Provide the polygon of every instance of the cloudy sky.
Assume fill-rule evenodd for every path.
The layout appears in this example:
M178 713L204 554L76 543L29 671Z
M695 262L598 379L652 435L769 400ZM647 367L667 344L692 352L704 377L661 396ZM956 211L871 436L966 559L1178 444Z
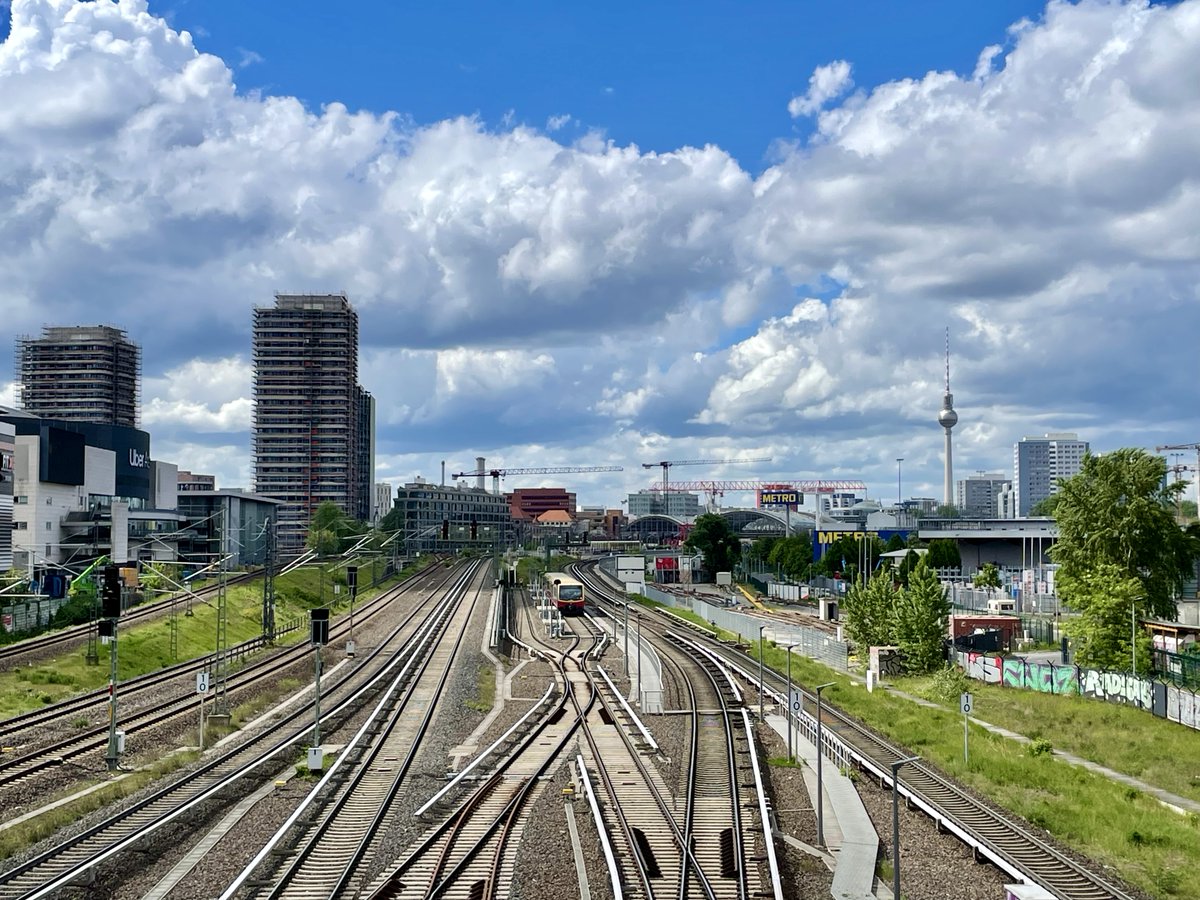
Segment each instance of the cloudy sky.
M216 475L225 487L250 484L250 310L279 291L345 291L361 314L362 382L378 398L378 479L395 482L472 468L478 454L501 466L624 465L624 473L509 479L507 487L566 482L584 503L612 504L657 477L639 463L670 458L772 457L772 463L676 470L675 478L862 478L876 497L896 496L896 457L903 457L904 495L939 495L944 329L951 330L957 473L1012 470L1012 444L1024 434L1076 430L1097 449L1200 441L1195 362L1200 316L1200 4L856 1L816 13L812 4L707 2L591 4L589 11L549 4L246 3L242 0L0 0L0 135L0 313L10 335L36 334L44 324L111 323L127 329L144 350L143 415L155 457ZM0 373L12 372L12 341L0 341ZM14 389L0 374L0 401Z

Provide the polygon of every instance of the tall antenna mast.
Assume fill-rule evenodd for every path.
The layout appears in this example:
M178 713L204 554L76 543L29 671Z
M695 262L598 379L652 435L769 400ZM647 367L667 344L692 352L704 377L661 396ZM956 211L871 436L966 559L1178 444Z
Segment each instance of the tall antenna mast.
M945 333L945 355L946 359L945 372L945 389L946 393L950 393L950 352L949 329L947 326Z

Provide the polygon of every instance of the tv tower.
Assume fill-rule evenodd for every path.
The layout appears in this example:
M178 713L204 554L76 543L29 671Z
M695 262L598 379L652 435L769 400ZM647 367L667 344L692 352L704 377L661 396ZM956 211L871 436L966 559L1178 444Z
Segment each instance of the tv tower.
M953 407L953 395L950 390L950 368L949 329L946 328L946 352L945 391L943 397L942 408L937 418L938 423L944 428L945 442L944 447L945 451L943 501L944 505L952 505L954 497L953 492L952 429L958 422L958 416Z

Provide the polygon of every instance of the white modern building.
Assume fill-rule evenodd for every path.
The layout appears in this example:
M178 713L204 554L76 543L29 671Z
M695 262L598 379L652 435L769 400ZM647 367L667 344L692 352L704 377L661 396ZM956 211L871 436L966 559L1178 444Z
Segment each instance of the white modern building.
M373 524L377 524L392 510L394 501L394 492L391 484L387 482L378 482L374 484L374 494L372 507L373 511Z
M687 492L663 492L642 490L628 495L628 515L633 518L649 515L667 515L683 519L691 519L700 515L700 499L698 494Z
M1089 449L1089 443L1080 439L1076 433L1048 433L1041 437L1025 437L1014 446L1014 473L1013 484L1016 512L1019 517L1026 517L1037 503L1057 493L1059 480L1072 477L1081 471L1083 460Z
M42 567L74 566L103 554L121 562L138 559L175 559L182 517L177 512L177 467L150 459L148 433L130 427L44 419L15 410L0 408L0 421L15 432L12 460L12 567L29 571Z

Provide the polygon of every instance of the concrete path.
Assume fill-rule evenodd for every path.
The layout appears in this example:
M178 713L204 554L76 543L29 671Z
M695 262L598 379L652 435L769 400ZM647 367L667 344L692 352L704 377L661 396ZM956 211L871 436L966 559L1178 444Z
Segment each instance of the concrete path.
M826 760L822 767L823 827L826 846L833 859L834 873L831 895L839 900L870 900L875 897L875 868L879 845L878 835L852 781L838 770L836 765ZM816 775L817 751L815 746L793 729L793 745L797 758L804 762L803 774L810 796L816 798L818 790ZM766 715L765 722L786 740L788 732L786 717L778 715Z
M1182 815L1193 814L1200 814L1200 802L1174 794L1131 776L1118 772L1066 751L1052 749L1054 756L1152 796L1169 809ZM1031 744L1031 739L1026 736L971 716L971 723L984 729L1023 744ZM945 710L946 709L932 702L888 686L883 686L884 689L913 702L926 707Z

